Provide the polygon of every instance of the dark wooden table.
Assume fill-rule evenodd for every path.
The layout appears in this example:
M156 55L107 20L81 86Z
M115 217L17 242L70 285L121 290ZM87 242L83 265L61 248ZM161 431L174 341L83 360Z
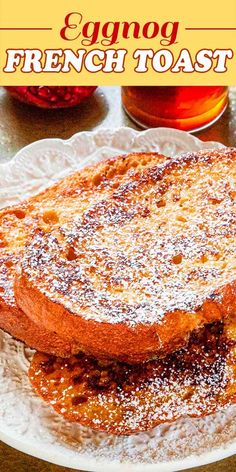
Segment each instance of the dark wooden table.
M8 160L22 147L36 140L51 137L68 138L78 131L94 129L100 127L118 127L122 125L136 127L125 114L122 109L120 99L120 87L101 87L94 95L78 108L58 111L47 111L37 109L20 104L8 97L4 90L0 88L0 163ZM56 466L28 456L0 443L0 472L72 472L72 469ZM221 118L209 128L198 133L197 136L204 141L212 140L221 142L229 146L236 146L236 86L230 89L230 105ZM236 472L236 455L223 461L191 470L195 472Z

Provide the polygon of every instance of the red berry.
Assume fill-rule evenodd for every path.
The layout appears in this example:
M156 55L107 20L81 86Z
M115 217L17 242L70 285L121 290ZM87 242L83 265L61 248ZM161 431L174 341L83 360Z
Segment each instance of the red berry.
M43 108L57 108L72 107L78 105L82 101L93 93L97 86L21 86L17 87L13 86L9 86L5 87L12 96L25 103Z

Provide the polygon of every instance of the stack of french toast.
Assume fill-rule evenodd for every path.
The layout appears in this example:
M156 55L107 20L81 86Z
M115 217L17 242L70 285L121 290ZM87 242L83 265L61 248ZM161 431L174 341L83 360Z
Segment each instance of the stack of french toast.
M35 391L59 413L69 420L78 422L91 428L115 434L129 434L150 429L161 423L173 421L184 416L199 417L223 409L236 402L236 148L190 153L171 159L156 153L136 153L114 158L79 171L19 205L6 208L0 211L0 328L37 351L34 355L29 370L29 377Z

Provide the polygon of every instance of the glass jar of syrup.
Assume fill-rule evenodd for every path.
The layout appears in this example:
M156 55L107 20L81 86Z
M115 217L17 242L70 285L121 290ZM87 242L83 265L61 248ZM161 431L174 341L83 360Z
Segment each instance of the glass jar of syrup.
M122 86L122 101L124 109L133 121L143 128L156 127L170 127L192 132L197 131L206 127L213 123L221 116L228 104L228 88L224 86Z

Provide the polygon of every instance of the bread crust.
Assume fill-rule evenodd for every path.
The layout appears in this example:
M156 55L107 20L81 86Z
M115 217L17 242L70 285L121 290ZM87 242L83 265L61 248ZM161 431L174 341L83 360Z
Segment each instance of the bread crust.
M79 351L79 346L73 347L72 343L66 341L65 339L37 324L27 317L24 312L17 307L8 307L5 303L2 304L0 299L0 307L1 325L7 333L10 333L16 339L22 341L27 345L42 352L49 353L49 352L53 355L60 357L69 357Z
M229 284L215 295L216 301L207 299L196 313L177 311L165 314L165 323L161 325L158 323L150 325L139 325L134 328L122 323L112 324L85 319L70 312L62 305L54 302L47 297L31 283L27 277L23 274L16 278L14 289L18 305L37 325L47 326L50 330L54 329L57 334L72 343L80 345L80 350L99 358L110 358L129 363L138 363L164 356L169 353L173 352L187 343L190 333L208 324L234 314L236 310L236 282Z
M37 268L37 264L41 256L41 248L37 254L37 242L32 244L26 252L22 273L17 279L15 285L15 295L20 308L37 323L45 326L63 336L69 341L80 343L82 350L99 357L109 357L131 363L137 363L167 354L186 344L192 331L199 329L204 325L234 314L236 309L236 280L226 280L223 285L220 284L213 289L209 288L207 296L197 305L190 310L181 310L177 308L171 311L166 310L163 319L156 322L138 322L132 325L128 322L108 322L84 317L80 310L80 303L78 299L78 310L72 311L63 300L63 295L57 298L40 281L40 271L43 267ZM135 179L120 186L112 197L104 202L110 210L104 213L102 208L102 219L104 226L104 216L110 218L113 206L121 204L125 201L130 205L130 201L139 202L140 193L151 186L159 192L158 197L165 194L177 178L179 183L186 170L192 169L193 174L200 165L200 175L210 169L212 164L224 162L225 168L236 159L236 149L225 149L221 151L204 151L197 153L191 153L166 163L160 167L152 166ZM96 221L96 216L99 206L94 205L85 218L93 224L99 222L100 213ZM48 249L52 262L57 263L52 250ZM198 262L198 267L202 268L204 262ZM47 272L43 273L42 277L47 277ZM46 247L49 242L46 235ZM210 203L212 197L207 198ZM59 257L59 268L61 259ZM231 226L227 230L231 231Z

